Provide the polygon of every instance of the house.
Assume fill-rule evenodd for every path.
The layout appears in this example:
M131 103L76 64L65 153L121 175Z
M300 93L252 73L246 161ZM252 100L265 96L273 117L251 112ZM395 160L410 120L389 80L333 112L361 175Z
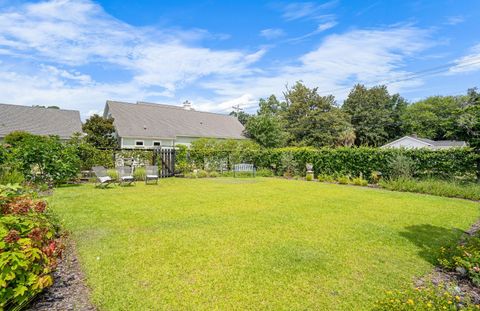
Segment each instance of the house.
M184 107L142 102L130 103L115 101L107 101L104 110L104 117L113 117L117 136L121 148L125 149L134 148L143 148L148 149L162 147L171 148L179 144L189 146L192 141L201 138L232 139L244 139L243 133L244 127L235 117L216 113L204 112L193 110L187 101Z
M59 136L61 140L68 140L73 134L82 132L82 125L79 111L53 108L48 108L24 106L7 104L0 104L0 141L2 141L6 135L14 131L23 131L38 135L54 135Z
M467 145L465 141L445 140L439 141L435 141L428 139L424 138L420 138L415 135L405 136L401 138L391 142L381 147L382 148L427 148L435 150L452 148L459 147L466 147Z

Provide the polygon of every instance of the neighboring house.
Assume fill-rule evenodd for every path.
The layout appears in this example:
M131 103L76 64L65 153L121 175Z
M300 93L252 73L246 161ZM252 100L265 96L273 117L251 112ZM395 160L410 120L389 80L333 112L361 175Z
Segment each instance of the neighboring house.
M401 138L391 142L381 147L382 148L427 148L435 150L441 149L445 149L457 147L465 147L467 146L466 142L462 141L446 140L439 141L435 141L428 139L424 138L420 138L414 135L410 136L405 136Z
M68 140L73 134L82 132L82 125L79 111L50 108L44 108L5 104L0 104L0 142L5 136L14 131L23 131L38 135L54 135L59 136L61 140Z
M201 138L232 139L244 139L243 133L244 127L235 117L221 114L197 111L193 110L188 103L183 107L167 105L138 102L136 104L114 101L107 101L104 112L104 117L113 117L117 136L121 148L144 148L148 149L160 147L164 147L171 148L178 144L189 146L192 141Z

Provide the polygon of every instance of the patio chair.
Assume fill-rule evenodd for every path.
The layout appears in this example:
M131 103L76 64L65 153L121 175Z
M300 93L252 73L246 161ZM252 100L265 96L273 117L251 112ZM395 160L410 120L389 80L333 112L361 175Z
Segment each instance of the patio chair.
M147 185L148 183L148 181L155 181L156 184L158 184L159 175L158 172L158 166L146 166L145 169L146 169L145 182Z
M112 184L116 181L110 177L107 173L107 169L105 167L101 166L94 166L96 167L92 167L92 170L96 176L95 187L103 188L107 188L110 184Z
M132 167L126 166L119 166L121 167L117 167L118 177L118 181L120 185L130 185L135 182L135 180L133 176L133 171Z

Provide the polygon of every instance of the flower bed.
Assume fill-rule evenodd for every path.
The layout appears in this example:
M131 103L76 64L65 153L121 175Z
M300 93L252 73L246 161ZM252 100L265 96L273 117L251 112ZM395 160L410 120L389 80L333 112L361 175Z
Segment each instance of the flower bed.
M33 193L28 193L18 186L6 186L0 185L0 296L0 309L10 309L22 307L28 303L34 296L53 284L52 272L55 268L63 247L58 232L58 226L52 221L52 217L48 214L46 201L35 199Z

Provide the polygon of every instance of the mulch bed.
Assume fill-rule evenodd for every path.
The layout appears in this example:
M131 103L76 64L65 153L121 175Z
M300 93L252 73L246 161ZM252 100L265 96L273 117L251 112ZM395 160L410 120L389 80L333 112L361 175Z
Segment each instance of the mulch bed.
M90 301L89 297L90 291L85 282L85 278L78 261L73 241L67 237L65 243L65 248L63 252L62 258L59 262L57 268L54 273L54 284L36 297L26 310L31 311L68 311L72 310L79 311L92 311L97 310Z
M435 285L449 286L449 284L457 284L453 289L458 295L463 296L469 296L474 304L480 304L480 288L475 285L463 274L459 272L455 271L446 271L438 267L436 267L434 271L426 276L420 278L415 282L416 286L422 286L427 283L431 283ZM478 221L471 226L469 230L465 231L465 235L473 235L479 231L480 231L480 221ZM463 239L459 242L462 243Z

